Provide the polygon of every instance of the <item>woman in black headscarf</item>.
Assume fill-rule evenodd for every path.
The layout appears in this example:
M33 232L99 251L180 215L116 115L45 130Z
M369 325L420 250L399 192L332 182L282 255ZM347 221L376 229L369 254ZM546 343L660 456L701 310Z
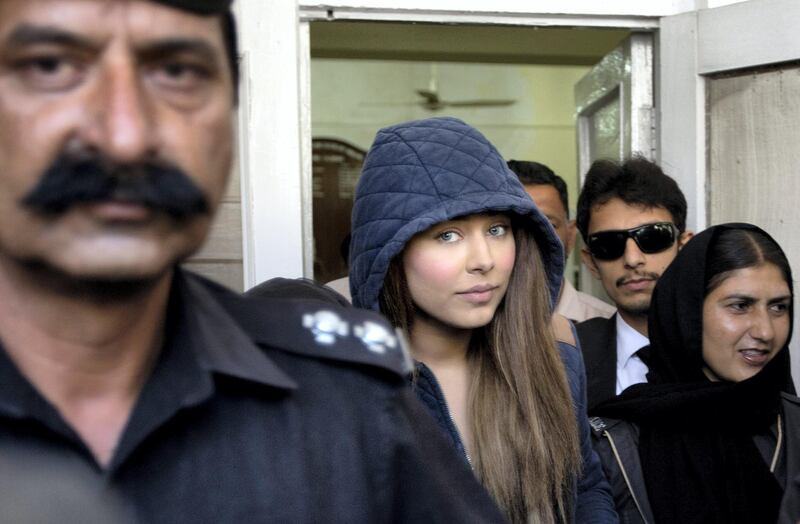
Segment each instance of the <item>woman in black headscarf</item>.
M650 349L648 383L630 387L619 397L597 407L592 414L596 446L615 494L615 501L622 522L673 523L769 523L787 519L788 508L797 506L795 489L784 490L800 468L800 404L790 378L788 345L792 330L792 278L787 258L776 242L763 230L748 224L727 224L709 228L687 243L656 285L649 315Z

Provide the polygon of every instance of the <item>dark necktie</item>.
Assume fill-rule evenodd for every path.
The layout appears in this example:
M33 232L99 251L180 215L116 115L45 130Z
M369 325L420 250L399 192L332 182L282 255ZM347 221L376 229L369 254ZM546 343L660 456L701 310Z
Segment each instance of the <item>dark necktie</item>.
M652 354L651 349L649 345L639 348L635 353L639 358L649 369L651 366L651 362Z

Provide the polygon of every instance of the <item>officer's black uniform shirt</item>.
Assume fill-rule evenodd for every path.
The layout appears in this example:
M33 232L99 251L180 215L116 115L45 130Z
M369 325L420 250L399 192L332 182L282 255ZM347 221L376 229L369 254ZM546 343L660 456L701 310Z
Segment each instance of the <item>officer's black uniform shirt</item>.
M494 505L407 389L401 367L403 357L396 339L370 335L390 334L384 321L371 313L319 303L239 297L197 277L177 271L171 293L164 346L134 408L107 469L100 466L75 431L20 373L4 351L0 350L0 454L30 453L52 457L92 473L102 488L118 493L140 521L177 523L324 522L493 522L502 520Z

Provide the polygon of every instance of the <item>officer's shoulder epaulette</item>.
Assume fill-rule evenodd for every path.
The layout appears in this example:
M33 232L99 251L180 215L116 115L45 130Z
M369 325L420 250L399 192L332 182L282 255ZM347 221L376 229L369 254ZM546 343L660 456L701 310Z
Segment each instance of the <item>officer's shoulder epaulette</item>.
M236 312L230 312L258 345L315 358L347 362L386 369L404 377L412 370L412 363L404 337L380 315L374 312L316 300L288 298L256 297L242 297Z

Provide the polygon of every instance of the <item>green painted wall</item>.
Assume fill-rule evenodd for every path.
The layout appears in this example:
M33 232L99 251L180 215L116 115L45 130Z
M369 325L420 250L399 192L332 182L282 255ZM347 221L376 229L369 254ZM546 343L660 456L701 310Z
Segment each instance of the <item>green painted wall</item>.
M494 64L443 63L367 60L311 59L312 115L313 136L339 138L367 150L380 127L408 120L443 115L461 118L484 133L506 159L534 160L547 164L568 182L572 215L577 197L577 162L573 86L588 71L589 67ZM431 111L419 106L421 99L416 93L416 89L428 89L432 75L436 78L440 97L447 102L480 99L512 99L516 102L510 106L477 108L447 107L438 111Z

